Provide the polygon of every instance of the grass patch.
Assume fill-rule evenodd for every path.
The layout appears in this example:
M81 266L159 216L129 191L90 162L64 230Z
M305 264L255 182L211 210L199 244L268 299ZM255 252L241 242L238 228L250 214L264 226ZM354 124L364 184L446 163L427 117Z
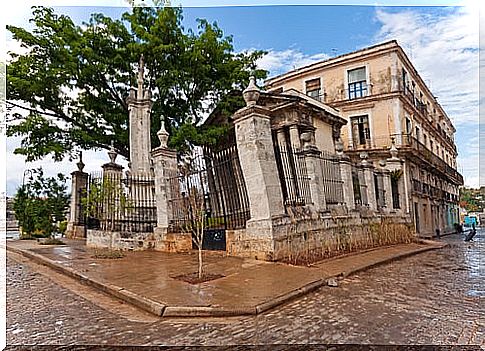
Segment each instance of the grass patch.
M94 249L93 253L92 258L99 259L119 259L125 257L125 254L120 250L99 249Z
M40 245L66 245L66 243L59 239L55 238L46 238L46 239L39 242Z

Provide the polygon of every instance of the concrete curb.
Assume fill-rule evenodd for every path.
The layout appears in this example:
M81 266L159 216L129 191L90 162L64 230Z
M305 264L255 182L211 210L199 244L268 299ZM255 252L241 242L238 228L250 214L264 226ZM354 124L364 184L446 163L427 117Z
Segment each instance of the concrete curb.
M364 266L358 267L347 272L343 272L336 276L340 277L345 278L353 274L367 270L385 264L398 260L431 250L440 249L449 245L446 244L441 245L434 245L430 247L426 247L412 251L400 254L395 255L383 260L370 264Z
M88 277L68 267L64 267L52 260L41 255L25 250L9 247L6 249L33 260L35 262L48 267L58 272L77 280L81 283L95 288L105 293L113 296L123 301L131 304L141 309L156 315L158 316L162 316L166 306L157 302L144 297L118 286L111 284L104 283Z
M250 307L230 308L203 306L167 306L112 284L100 282L75 271L71 268L65 267L54 261L41 255L25 250L20 249L7 246L7 250L17 253L38 263L49 267L56 271L64 274L79 281L83 284L96 288L107 294L131 304L141 309L161 317L228 317L259 314L295 299L327 285L328 280L332 278L345 278L353 274L391 262L417 254L432 250L439 249L448 246L448 244L436 245L435 241L425 243L430 246L395 255L377 262L363 266L357 267L346 272L342 272L317 280L260 304Z

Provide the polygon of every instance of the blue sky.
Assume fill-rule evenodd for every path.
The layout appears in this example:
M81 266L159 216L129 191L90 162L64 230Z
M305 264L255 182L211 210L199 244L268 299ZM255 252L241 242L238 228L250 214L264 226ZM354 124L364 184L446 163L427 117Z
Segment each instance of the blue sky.
M467 185L478 186L478 27L477 8L466 2L463 7L443 6L402 6L398 7L376 6L254 6L238 7L234 6L202 8L184 7L184 24L185 28L196 26L196 18L205 18L212 22L216 21L226 35L233 34L235 50L265 49L269 53L260 63L261 67L270 70L270 76L328 57L341 54L390 39L397 39L408 54L422 76L454 122L457 128L456 139L459 151L459 170L464 174ZM10 154L19 140L8 140L7 145L7 158L16 160L7 171L7 194L13 194L22 177L23 170L36 165L24 165L22 157ZM71 16L78 23L86 21L91 13L100 12L118 18L123 11L121 7L56 7L57 11ZM88 153L85 161L87 170L94 170L107 160L106 152ZM59 165L49 161L43 161L45 170L69 172L75 168L74 163L64 162ZM8 23L27 26L28 10L17 11ZM15 49L16 45L7 36L7 49Z

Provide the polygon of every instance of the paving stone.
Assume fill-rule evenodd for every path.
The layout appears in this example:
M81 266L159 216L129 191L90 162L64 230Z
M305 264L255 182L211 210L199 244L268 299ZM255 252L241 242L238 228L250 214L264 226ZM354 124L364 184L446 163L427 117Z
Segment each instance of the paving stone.
M440 250L430 251L369 270L339 281L339 289L326 287L258 316L189 320L163 319L149 323L131 321L103 309L53 282L43 275L35 273L29 266L7 259L7 344L66 344L161 345L198 345L315 343L432 344L472 344L485 345L485 314L484 293L485 267L482 262L485 251L485 232L480 231L474 242L465 244L459 236L444 237L452 246Z

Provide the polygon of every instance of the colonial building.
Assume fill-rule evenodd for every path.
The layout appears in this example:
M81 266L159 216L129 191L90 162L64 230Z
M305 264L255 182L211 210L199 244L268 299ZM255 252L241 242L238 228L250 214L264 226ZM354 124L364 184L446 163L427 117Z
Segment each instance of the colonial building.
M402 48L394 40L306 66L267 80L265 84L266 90L275 93L283 93L290 90L297 90L339 111L341 116L348 122L341 130L341 136L346 154L355 162L362 157L375 164L389 156L391 147L398 150L398 157L402 165L401 170L392 173L392 209L411 215L416 231L422 236L435 235L437 230L444 232L452 230L454 223L459 222L458 209L458 187L463 184L463 179L456 169L457 149L454 140L455 128L444 110L418 73Z

